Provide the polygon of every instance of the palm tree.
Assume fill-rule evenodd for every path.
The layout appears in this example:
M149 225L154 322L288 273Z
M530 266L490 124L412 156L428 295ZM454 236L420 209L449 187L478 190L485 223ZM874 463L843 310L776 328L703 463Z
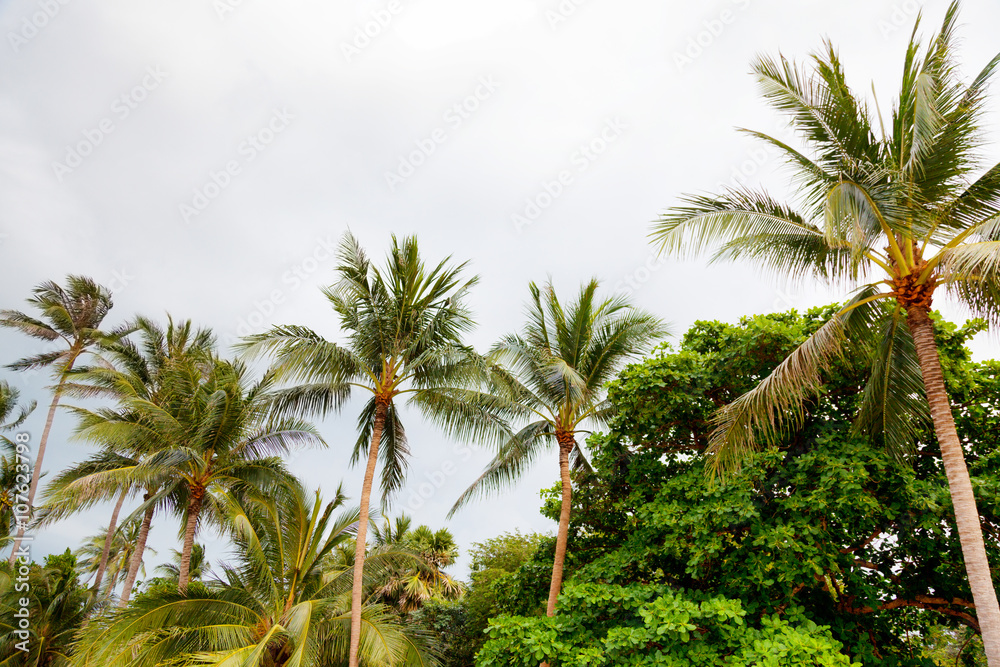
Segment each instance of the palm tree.
M64 382L80 357L97 346L105 344L125 334L125 329L105 334L99 328L113 304L110 291L86 277L69 275L65 288L53 282L45 282L33 289L33 296L26 301L42 312L42 320L18 311L0 309L0 326L12 328L34 338L49 342L61 341L64 347L24 358L6 366L16 371L52 367L57 381L43 431L35 455L35 462L26 502L31 512L41 473L45 451ZM13 565L27 522L21 522L9 561Z
M240 499L228 494L220 495L234 543L235 563L223 565L223 580L211 581L183 596L175 589L156 589L138 597L131 608L120 610L106 621L94 621L80 643L87 648L74 665L107 667L161 665L166 660L203 665L255 667L313 667L342 664L348 655L350 570L328 570L328 557L338 545L350 540L358 519L358 509L341 509L345 499L339 490L334 500L324 504L318 492L312 500L294 482L264 495L251 493ZM421 636L395 618L383 605L365 605L361 649L367 665L431 665Z
M75 558L67 548L66 553L48 556L44 567L31 563L25 580L19 571L16 579L5 565L0 571L0 664L12 667L66 667L76 648L76 634L91 615L101 610L101 604L78 583ZM25 628L20 624L17 615L26 607L30 621Z
M410 516L402 515L392 521L387 518L380 524L372 524L372 534L376 551L391 548L413 554L414 558L401 566L391 569L375 589L375 597L403 613L409 613L421 608L429 599L457 600L465 593L465 587L445 572L444 568L454 563L458 553L454 538L447 529L432 530L424 524L413 530Z
M381 456L383 501L402 485L409 452L396 398L407 393L410 402L453 437L483 440L503 432L504 425L485 411L486 398L468 387L482 368L480 361L462 342L462 337L474 324L463 300L476 278L465 280L460 276L467 265L449 266L450 257L429 269L420 256L416 238L393 239L386 266L382 271L372 266L356 239L348 232L338 250L340 281L324 292L338 315L348 340L343 344L330 342L307 328L287 325L248 338L241 346L247 355L276 354L276 372L287 380L304 383L279 393L276 410L321 415L340 409L356 388L371 394L358 419L359 437L355 445L352 462L368 457L360 502L360 518L354 562L350 667L358 666L365 554L371 486Z
M14 509L18 495L25 495L18 490L23 489L27 471L27 458L18 451L17 443L9 439L4 433L12 431L19 427L36 407L35 402L19 407L20 392L5 380L0 382L0 451L4 452L0 458L0 545L8 541L16 522Z
M645 350L651 342L668 333L661 321L631 305L622 297L597 300L598 282L593 280L582 288L577 300L564 310L551 284L541 288L534 283L530 284L531 300L527 309L528 321L520 334L507 334L490 351L489 360L499 365L492 376L491 391L510 420L530 421L507 440L479 478L462 495L451 510L451 514L477 495L496 491L515 483L541 451L553 444L558 446L562 502L553 569L547 608L547 616L553 616L562 581L572 500L571 468L586 469L589 465L577 438L586 423L604 424L609 407L603 396L603 386L615 376L627 359Z
M109 555L106 551L108 529L85 539L84 543L74 553L78 560L78 568L81 574L87 577L102 572L102 564L107 575L105 594L109 595L126 576L131 562L137 551L141 521L133 520L122 523L114 532ZM139 569L145 577L145 569L142 557L139 557ZM101 583L96 580L92 587L94 591L101 592ZM156 555L156 551L150 547L143 551Z
M918 421L929 408L955 510L959 538L990 665L1000 665L1000 615L973 492L942 375L930 313L933 298L940 287L975 314L1000 322L1000 163L980 174L981 124L987 83L1000 61L997 55L968 86L960 82L953 46L958 4L950 5L940 31L925 49L913 33L905 56L901 88L887 129L876 104L874 110L848 88L837 52L829 43L813 59L812 71L782 59L761 58L753 65L765 99L778 111L788 116L808 149L804 153L766 134L750 133L782 152L795 172L800 209L778 202L763 192L741 187L713 197L694 195L662 217L651 233L664 252L688 256L718 245L713 259L748 259L800 279L810 275L836 285L860 285L844 308L775 369L759 386L718 413L709 448L717 471L731 469L753 448L778 441L801 421L805 401L821 389L821 373L838 354L861 353L866 344L877 348L858 415L858 430L882 432L887 445L903 452L914 443Z
M168 314L166 328L145 317L138 317L126 328L139 334L138 343L124 337L114 341L103 350L101 364L78 369L64 383L64 394L85 398L103 398L117 401L130 400L162 405L167 395L163 380L167 368L186 359L192 363L205 363L214 348L214 337L209 329L195 328L189 319L176 324ZM171 495L169 485L157 483L139 484L129 473L149 451L150 443L140 438L140 443L125 443L114 449L107 443L99 443L104 450L84 461L63 471L48 485L43 503L45 507L41 523L49 523L117 496L117 502L111 517L93 588L99 590L108 561L120 511L127 496L142 494L143 504L132 514L142 514L132 560L126 575L120 604L126 604L142 563L146 544L153 517L157 509L175 510L177 499L176 494ZM109 419L117 419L119 415L113 411L105 414Z
M190 580L195 581L201 581L208 571L211 566L210 562L206 558L206 552L205 545L201 544L195 544L192 550L189 571ZM178 550L172 550L173 558L173 562L159 565L155 570L163 578L170 581L178 582L180 577L180 564L182 556L182 552Z
M313 426L295 418L270 418L269 395L274 379L268 372L258 382L250 382L247 369L241 364L216 358L180 357L160 370L161 389L157 402L131 397L121 397L118 409L96 411L73 409L80 418L79 436L95 442L111 444L112 448L138 451L137 464L97 474L105 486L118 489L134 482L158 491L144 502L148 505L168 497L175 498L181 513L183 542L178 585L183 594L190 580L190 566L195 537L206 516L210 519L220 517L217 492L228 489L262 489L286 481L290 476L279 456L298 444L325 444Z

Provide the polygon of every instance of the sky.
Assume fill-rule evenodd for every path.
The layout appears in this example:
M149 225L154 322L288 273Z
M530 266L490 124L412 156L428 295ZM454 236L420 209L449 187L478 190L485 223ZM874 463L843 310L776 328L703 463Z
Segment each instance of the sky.
M191 320L214 329L225 344L275 324L305 324L334 341L342 335L319 289L334 281L333 248L349 229L375 259L382 260L391 235L417 235L425 258L467 261L481 280L469 299L479 325L469 340L481 350L521 323L528 282L550 280L566 296L592 277L667 321L678 336L697 319L736 320L742 316L831 303L840 297L820 285L779 282L748 265L659 259L647 238L651 223L684 193L713 192L734 184L762 185L782 199L792 191L776 154L736 131L741 126L788 138L788 129L761 101L749 67L760 53L804 60L828 37L839 49L852 87L864 96L874 89L886 114L898 86L905 44L921 8L925 36L940 25L947 2L739 0L689 2L638 0L367 0L339 3L293 0L122 1L0 0L0 308L23 308L33 286L71 274L87 274L113 290L115 306L105 323L113 326L138 314ZM491 457L475 443L452 442L409 411L405 415L413 453L406 487L389 513L408 512L416 522L450 529L464 551L454 573L466 576L469 545L510 530L554 532L555 523L539 515L539 491L558 480L556 453L543 457L514 490L445 518L451 505ZM319 424L330 447L296 454L289 464L309 487L359 496L362 470L349 465L357 403ZM979 0L962 6L959 55L968 80L999 50L1000 4ZM103 507L47 528L35 536L35 557L76 545L106 522L111 509ZM93 447L71 439L72 416L60 412L44 463L50 473L87 456ZM44 418L49 375L0 373L41 405L24 426L38 442ZM148 565L166 561L177 544L178 520L163 515L154 523ZM1000 90L994 87L988 110L988 163L1000 162ZM10 331L0 331L0 363L35 352L39 346ZM1000 342L984 333L973 344L978 358L994 358ZM937 304L953 320L965 315L944 302ZM222 556L222 544L212 537L210 557Z

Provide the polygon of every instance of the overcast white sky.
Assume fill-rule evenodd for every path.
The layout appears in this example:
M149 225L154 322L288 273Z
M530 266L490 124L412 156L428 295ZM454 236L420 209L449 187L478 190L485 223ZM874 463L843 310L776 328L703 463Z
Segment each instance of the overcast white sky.
M142 314L193 319L228 338L279 323L307 323L335 340L340 332L318 288L333 281L330 248L349 227L379 259L391 234L418 234L425 257L469 260L482 279L471 298L481 326L472 339L481 349L520 323L527 282L552 276L561 293L596 275L609 290L630 288L637 303L665 318L681 334L695 319L725 319L833 301L819 289L775 284L748 267L655 261L646 239L650 223L683 192L715 190L735 179L764 183L778 195L789 191L775 158L733 130L737 125L782 134L780 121L759 101L748 65L758 52L804 58L828 35L839 48L855 90L869 91L873 81L886 114L897 86L904 46L919 6L925 9L925 34L939 26L947 2L720 0L712 2L573 0L369 0L341 4L299 0L104 1L61 0L0 0L0 255L3 265L0 308L21 308L33 285L71 273L86 274L114 288L116 305L107 324ZM447 441L414 414L407 419L414 456L402 507L450 461L457 468L413 515L435 527L490 456ZM540 460L514 493L470 507L447 524L463 547L506 531L554 531L555 525L538 514L538 491L557 480L555 455ZM348 467L355 411L322 423L331 448L300 455L291 465L308 483L331 493L340 481L357 498L361 470ZM999 48L1000 5L981 0L964 3L961 54L966 75L972 77ZM106 520L106 509L50 528L37 538L36 556L77 544ZM67 440L72 420L60 413L45 464L51 472L90 453L88 446ZM165 561L176 544L177 520L162 515L154 526L152 564ZM0 332L3 363L36 350L34 345L7 331ZM1000 90L994 88L989 114L992 162L999 161ZM46 376L2 374L45 404ZM993 357L997 344L982 338L976 354ZM26 424L39 437L44 404Z

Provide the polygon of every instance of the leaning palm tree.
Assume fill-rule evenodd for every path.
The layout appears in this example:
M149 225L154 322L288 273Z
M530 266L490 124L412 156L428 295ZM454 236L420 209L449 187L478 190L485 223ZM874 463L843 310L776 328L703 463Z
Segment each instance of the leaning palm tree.
M138 443L122 443L116 448L101 442L103 450L82 462L60 472L46 487L40 524L50 523L105 501L117 497L104 542L104 547L93 586L100 590L117 526L118 517L126 498L141 494L142 504L133 514L141 514L136 543L120 602L126 604L142 563L148 535L155 512L160 509L169 511L176 508L177 496L171 494L169 481L140 483L128 473L139 464L139 458L150 453L149 442L141 438ZM189 363L206 365L215 344L212 332L204 328L195 328L189 319L177 323L168 315L166 328L146 317L138 317L126 327L139 335L137 341L127 338L115 340L103 350L101 363L79 369L72 374L64 385L64 393L74 397L138 401L155 405L163 405L168 394L163 381L167 368L184 360ZM107 416L117 420L117 413L111 412Z
M248 338L241 347L249 356L274 353L276 373L289 381L303 383L279 393L275 408L283 413L296 412L321 415L340 409L355 388L371 394L358 419L359 437L354 448L353 463L368 457L360 502L360 516L355 553L350 667L358 666L365 553L371 491L376 468L381 458L383 500L402 486L409 452L396 398L407 394L410 402L454 437L483 440L503 432L505 426L484 409L485 397L469 388L482 368L481 360L463 345L462 337L474 324L463 300L475 280L460 277L466 265L449 266L449 257L430 269L420 257L416 238L393 239L385 269L374 268L355 238L348 232L338 250L340 281L324 292L338 315L347 337L345 344L332 343L305 327L285 326Z
M330 570L324 563L337 546L350 540L358 519L358 509L343 509L344 496L338 492L334 500L324 504L318 492L312 500L293 482L268 494L220 495L220 504L226 508L226 522L234 543L234 562L223 565L221 578L182 595L168 587L157 587L138 597L133 606L91 624L82 638L80 653L73 664L79 667L155 666L167 663L251 667L317 667L344 663L349 648L351 570ZM405 625L381 604L365 605L361 652L366 664L404 667L434 664L425 647L426 638ZM394 557L385 555L373 565L394 562Z
M100 326L113 304L110 291L87 277L69 275L65 288L53 282L46 282L34 288L32 297L26 301L41 312L42 320L15 310L0 310L0 325L17 330L33 338L48 342L58 342L63 346L58 349L26 357L6 366L15 370L26 370L53 367L56 383L45 425L35 453L35 462L26 502L31 512L41 473L45 451L64 382L75 364L84 354L125 334L127 330L117 330L110 333L101 332ZM9 561L13 565L27 522L21 522Z
M632 307L624 297L597 299L598 282L592 281L583 287L576 301L564 309L550 284L542 287L530 283L531 300L527 309L528 322L521 333L504 336L490 352L489 359L500 366L492 373L491 391L506 417L528 423L507 440L483 473L457 501L451 513L476 496L500 490L516 482L540 453L554 443L558 448L562 503L547 610L549 616L553 615L561 587L572 500L571 468L586 468L588 463L577 438L587 423L603 424L608 415L608 405L603 395L604 385L614 377L627 359L642 352L654 341L667 333L663 324L651 315Z
M716 470L732 469L754 448L779 441L801 422L806 401L821 390L821 374L840 353L862 354L867 344L875 348L869 383L861 396L858 430L883 433L885 443L899 452L913 446L920 419L930 412L952 498L961 548L990 666L1000 666L1000 615L973 491L942 375L931 316L932 301L940 288L972 312L1000 324L1000 163L980 173L981 128L986 84L1000 61L997 55L967 86L959 79L953 44L958 5L950 5L941 30L925 49L914 34L905 55L901 88L887 128L876 105L873 109L848 88L836 50L829 43L814 57L811 71L783 59L760 58L753 66L766 101L790 119L807 149L803 153L773 137L751 132L787 157L798 186L799 208L780 203L763 192L740 187L716 196L693 196L661 218L651 234L666 254L692 255L717 246L714 259L749 259L773 271L799 278L812 276L833 284L859 286L847 304L756 387L717 414L709 446Z

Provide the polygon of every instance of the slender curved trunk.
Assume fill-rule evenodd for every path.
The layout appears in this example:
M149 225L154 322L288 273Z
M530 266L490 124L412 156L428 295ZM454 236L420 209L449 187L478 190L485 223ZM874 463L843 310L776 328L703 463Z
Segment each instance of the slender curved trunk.
M361 614L363 599L363 570L364 564L371 489L377 464L377 457L381 436L388 413L388 400L377 399L375 416L360 504L360 513L356 539L356 547L353 577L351 617L351 634L349 658L349 667L358 667L358 656L361 628Z
M994 587L983 539L982 528L962 447L955 425L950 402L943 379L932 323L926 309L915 307L908 309L907 320L916 348L935 431L939 444L953 504L961 547L988 663L992 667L1000 667L1000 609Z
M205 492L204 487L196 487L191 490L191 497L188 508L188 512L180 563L178 585L180 592L186 593L190 578L190 566L195 534Z
M128 491L126 490L121 493L111 516L99 566L95 577L94 590L99 593L101 585L107 566L110 552L117 525L117 520L122 507L127 495Z
M155 506L150 506L146 511L142 522L140 526L136 547L129 564L128 573L124 583L121 597L119 603L119 608L124 608L127 604L144 556L144 551L153 516L155 510ZM153 494L151 493L146 493L143 498L144 502L149 500Z
M569 455L575 446L575 439L572 433L557 432L556 438L559 444L559 460L562 491L562 500L560 517L553 568L547 607L547 616L554 616L556 603L561 590L572 502L572 489L569 468Z
M33 514L33 504L39 480L41 476L43 461L47 443L58 404L61 396L60 392L65 380L65 372L61 377L53 396L36 454L27 500L28 510L28 517L26 521L18 523L17 534L8 563L13 567L28 524Z

